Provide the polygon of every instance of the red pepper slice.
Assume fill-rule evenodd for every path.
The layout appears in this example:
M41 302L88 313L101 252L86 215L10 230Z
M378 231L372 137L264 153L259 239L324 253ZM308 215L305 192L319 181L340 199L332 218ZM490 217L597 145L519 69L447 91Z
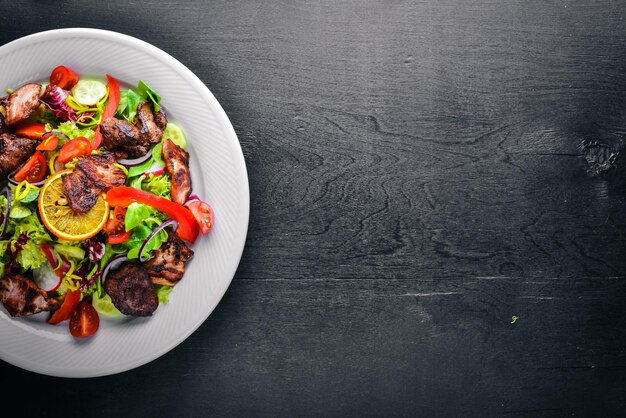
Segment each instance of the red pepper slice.
M71 315L76 309L80 301L81 294L81 290L69 290L66 295L64 300L60 308L51 315L47 322L51 324L55 325L65 320L69 319Z
M115 115L120 99L120 89L118 80L108 74L105 74L108 80L107 87L109 91L109 95L108 102L103 112L102 117L102 121L103 121ZM95 135L92 141L92 146L94 150L99 148L102 142L103 138L100 132L99 126L97 126L94 131L95 131Z
M31 139L38 139L46 133L45 126L44 124L31 122L22 122L16 126L15 134L20 137L25 137Z
M43 138L41 143L36 147L37 150L44 151L51 151L55 150L58 145L59 141L58 137L55 135L51 134L46 136Z
M68 141L61 149L57 161L64 164L70 161L74 158L90 154L92 150L92 144L87 138L83 137L78 137Z
M107 191L106 198L110 205L127 207L132 203L136 202L146 204L166 214L171 218L178 222L178 226L177 233L180 238L191 243L195 242L199 233L199 227L192 213L184 206L148 192L134 188L125 186L119 186Z

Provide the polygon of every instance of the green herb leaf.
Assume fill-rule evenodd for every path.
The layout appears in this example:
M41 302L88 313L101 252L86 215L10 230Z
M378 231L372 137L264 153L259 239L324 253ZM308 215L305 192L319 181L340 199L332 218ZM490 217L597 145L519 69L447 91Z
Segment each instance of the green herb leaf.
M25 207L17 205L13 205L10 212L10 218L16 219L20 219L28 217L32 213L31 210Z
M140 165L131 167L128 170L128 177L134 177L145 173L152 165L154 161L152 157L149 160L144 163Z
M139 98L143 101L149 98L153 104L154 111L160 111L161 107L160 104L161 98L159 94L141 79L138 84L138 92Z

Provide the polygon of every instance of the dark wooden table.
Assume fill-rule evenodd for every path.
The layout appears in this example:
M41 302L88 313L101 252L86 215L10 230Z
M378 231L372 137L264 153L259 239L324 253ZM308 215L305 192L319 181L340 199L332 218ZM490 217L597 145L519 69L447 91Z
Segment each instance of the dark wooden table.
M110 29L138 37L172 54L197 74L218 98L236 128L247 162L251 192L250 234L236 278L218 308L192 336L163 357L137 369L98 379L63 379L37 375L1 362L4 404L19 406L21 415L123 416L623 416L626 405L626 150L626 4L622 1L469 0L393 1L168 1L162 0L90 2L33 0L0 4L0 45L39 30L78 26Z

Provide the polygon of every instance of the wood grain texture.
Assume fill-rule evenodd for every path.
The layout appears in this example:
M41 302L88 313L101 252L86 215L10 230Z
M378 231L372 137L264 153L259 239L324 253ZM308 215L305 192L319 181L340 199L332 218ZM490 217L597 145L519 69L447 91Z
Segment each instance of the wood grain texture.
M625 137L626 131L626 9L622 1L337 1L110 1L102 5L72 1L4 3L0 4L0 45L38 30L81 25L110 29L142 38L178 58L204 81L227 111L242 144L250 177L251 215L248 242L232 288L211 318L183 344L153 363L121 375L81 381L46 378L0 364L5 379L22 378L48 401L84 390L103 395L76 407L76 413L109 416L151 413L172 416L416 416L507 416L622 415L626 405L624 301L626 297Z

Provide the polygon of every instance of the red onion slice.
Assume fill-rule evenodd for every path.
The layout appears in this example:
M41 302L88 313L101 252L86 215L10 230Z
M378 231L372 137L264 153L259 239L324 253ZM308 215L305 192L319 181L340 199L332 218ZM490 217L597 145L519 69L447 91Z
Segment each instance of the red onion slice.
M147 259L147 257L143 255L144 250L148 244L156 235L160 231L168 226L172 225L174 230L176 230L178 225L177 221L171 220L167 220L155 228L142 244L139 251L139 260L144 263Z
M102 271L101 277L101 281L103 285L105 281L108 274L111 269L116 267L123 262L129 260L127 256L123 254L119 254L117 255L112 257L108 262Z
M125 166L126 167L131 167L140 165L144 163L149 160L152 156L152 150L149 150L147 154L141 157L134 159L126 159L118 160L118 163Z
M5 186L1 193L6 194L7 200L7 206L1 228L0 232L0 236L4 236L6 233L8 228L10 211L12 204L12 192L9 186Z

